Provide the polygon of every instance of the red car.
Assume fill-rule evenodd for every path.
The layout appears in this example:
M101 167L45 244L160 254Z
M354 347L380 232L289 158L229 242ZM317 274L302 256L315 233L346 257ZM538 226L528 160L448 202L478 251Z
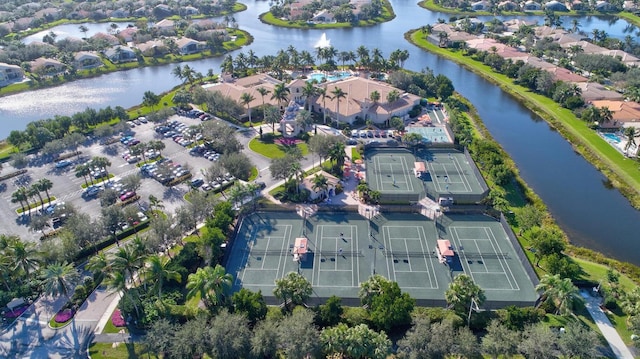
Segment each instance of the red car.
M123 201L125 201L136 196L136 193L132 191L130 191L120 196L120 200Z

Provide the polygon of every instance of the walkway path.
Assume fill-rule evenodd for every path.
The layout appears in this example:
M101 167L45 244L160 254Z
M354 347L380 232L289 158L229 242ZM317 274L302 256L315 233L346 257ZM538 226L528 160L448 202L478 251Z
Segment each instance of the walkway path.
M594 297L585 291L581 291L581 294L585 300L585 305L591 316L601 332L609 344L616 358L621 359L634 359L633 355L611 323L609 319L600 307L601 297Z

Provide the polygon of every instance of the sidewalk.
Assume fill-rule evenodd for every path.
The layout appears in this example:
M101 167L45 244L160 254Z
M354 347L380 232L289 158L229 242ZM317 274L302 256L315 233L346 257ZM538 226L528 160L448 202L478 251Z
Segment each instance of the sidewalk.
M600 307L600 298L591 296L587 291L581 291L581 295L585 300L585 305L590 315L609 344L616 358L621 359L634 359L634 357L630 350L626 345L611 323L609 319Z

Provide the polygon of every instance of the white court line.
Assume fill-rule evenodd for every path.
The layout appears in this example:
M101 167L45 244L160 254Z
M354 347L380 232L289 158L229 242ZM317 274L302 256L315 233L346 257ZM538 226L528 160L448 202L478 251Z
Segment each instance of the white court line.
M512 289L517 289L518 290L520 289L516 279L514 276L509 264L502 258L498 257L498 260L501 265L502 268L506 275ZM498 250L497 252L495 245L494 247L494 239L497 243L497 240L490 227L485 227L485 231L489 237L490 242L495 253L498 254ZM510 273L516 287L517 288L514 288L513 283L512 285L511 280L505 269L504 265L505 265L506 265Z
M288 257L288 255L283 256L282 254L285 250L285 244L288 244L289 240L287 238L287 230L292 226L288 225L285 225L285 232L281 247L281 255L279 256L277 272L276 273L276 278L280 278L284 277L284 267L283 265L282 272L283 272L281 276L279 276L280 269L283 257ZM285 264L286 266L286 261Z
M456 227L451 227L451 233L452 239L455 243L457 239L457 246L459 255L461 252L464 259L464 261L460 261L464 271L464 269L465 263L467 267L465 271L467 273L471 276L472 280L477 283L474 277L470 267L466 256L465 251L460 251L459 249L461 245L457 232ZM455 232L455 237L454 235Z
M435 287L437 290L438 286L437 279L435 276L435 268L433 268L433 260L430 256L428 260L426 255L425 257L424 255L425 266L427 269L427 271L430 283L430 287L433 289L434 287L433 282L435 279L436 285ZM428 253L428 245L427 247L427 251L425 251L425 247L427 239L426 237L426 233L424 233L424 229L423 227L419 227L422 232L422 234L424 241L422 239L420 242L423 253ZM434 271L429 271L429 264L430 262L433 270ZM432 274L434 275L433 280L432 279Z
M472 229L482 231L489 227L471 226L453 226L450 228L463 229ZM458 239L463 240L476 240L480 241L483 240L487 240L491 239L489 237L485 238L480 238L476 237L470 238L466 238L458 237Z
M354 273L356 269L360 270L359 269L359 256L356 255L356 260L354 262L353 257L351 261L352 267L351 269L352 273L351 279L352 277L352 285L353 287L355 283L359 283L359 281L358 281L354 283L355 278L354 277ZM351 246L351 251L354 252L354 240L352 239L350 240ZM354 225L350 230L350 234L354 239L353 234L353 229ZM355 228L356 234L355 238L357 239L357 227ZM354 266L357 260L358 264L357 268ZM357 249L358 247L356 244L355 248Z
M485 269L485 272L489 272L487 267L485 263L486 262L484 256L483 258L483 253L480 249L478 243L478 241L474 239L475 240L472 240L474 244L475 244L477 249L477 254L478 252L482 261L482 263Z
M352 270L348 269L320 269L319 267L318 271L321 272L352 272Z
M384 247L388 249L390 248L390 240L388 244L387 241L387 235L389 235L389 229L387 226L383 227L383 239ZM392 275L391 268L388 263L393 260L392 256L390 256L386 258L387 267L388 271L389 278ZM395 267L394 270L393 274L394 278L394 281L396 281L395 276ZM385 234L385 228L387 233Z
M472 187L469 182L466 175L464 175L464 171L461 166L457 157L453 157L453 161L458 171L458 172L462 179L463 183L465 186L465 192L470 192L472 191Z
M411 261L409 255L408 255L409 253L407 241L407 239L404 239L405 249L405 250L407 254L407 264L409 265L409 269L412 273L413 271L411 265Z
M321 262L320 262L322 254L320 253L319 248L322 248L317 246L319 242L318 237L319 231L315 231L315 243L316 245L314 254L314 270L312 270L312 274L311 283L313 287L314 283L316 271L315 269L319 267ZM319 255L316 254L321 254Z
M243 260L241 261L240 270L242 271L242 275L241 279L237 277L236 280L237 284L244 283L244 279L247 269L247 264L251 255L251 250L249 249L246 256L243 256ZM247 245L250 243L254 242L257 235L258 228L262 227L260 226L255 226L252 231L251 236L250 234L250 239L247 243ZM244 249L244 250L248 249L246 245Z

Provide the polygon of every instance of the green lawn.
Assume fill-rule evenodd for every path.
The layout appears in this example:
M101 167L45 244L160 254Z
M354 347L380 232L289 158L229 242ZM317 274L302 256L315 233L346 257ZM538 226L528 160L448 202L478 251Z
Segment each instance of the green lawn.
M284 148L285 146L277 144L273 142L273 138L268 139L265 136L265 140L261 140L257 138L252 139L249 143L249 148L253 151L271 159L276 158L281 158L285 156ZM307 144L303 142L299 142L296 146L300 148L303 156L306 156L309 152Z
M139 358L150 359L159 359L161 358L148 352L142 344L121 343L117 345L110 343L94 343L89 348L89 354L92 359L135 359Z
M256 166L252 167L250 175L248 179L249 183L250 182L254 180L258 177L259 173L259 172Z
M640 169L637 162L626 158L604 140L583 121L577 119L570 110L561 107L551 99L532 92L528 89L513 83L513 80L504 75L493 72L491 68L465 55L461 52L442 48L427 42L421 30L413 30L405 34L405 38L419 47L455 62L496 84L544 119L561 133L567 140L573 144L575 149L611 180L614 186L618 188L631 202L636 208L640 208Z
M45 198L43 198L42 202L38 201L37 203L30 203L28 207L24 209L27 210L27 211L31 209L37 208L41 206L44 206L51 202L52 202L57 199L56 198L55 196L51 196L49 199ZM19 214L23 213L23 208L21 207L15 211Z

